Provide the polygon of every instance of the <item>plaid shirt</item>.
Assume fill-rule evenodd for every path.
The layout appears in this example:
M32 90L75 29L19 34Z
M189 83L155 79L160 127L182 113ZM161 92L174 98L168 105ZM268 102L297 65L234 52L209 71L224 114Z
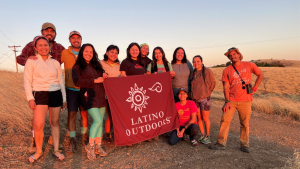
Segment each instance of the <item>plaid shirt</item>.
M17 63L23 66L25 65L28 58L28 57L36 55L33 43L33 42L34 41L30 42L23 48L22 53L18 56L17 57ZM60 64L61 62L61 54L64 49L65 49L61 44L57 43L54 41L53 43L52 50L50 50L50 53L53 59L56 59Z

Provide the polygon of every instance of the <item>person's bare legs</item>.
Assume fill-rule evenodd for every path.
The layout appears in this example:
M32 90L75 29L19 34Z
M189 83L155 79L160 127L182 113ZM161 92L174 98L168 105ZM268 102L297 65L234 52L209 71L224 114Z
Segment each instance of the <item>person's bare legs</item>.
M198 120L198 124L200 131L201 135L204 136L204 129L202 119L202 115L200 109L198 108L197 118Z
M57 156L61 154L58 150L59 150L59 143L60 135L59 120L61 109L61 107L51 107L51 133L53 141L53 145L55 154ZM65 158L64 156L60 156L59 159L61 160Z
M206 131L205 129L206 133L206 136L209 136L210 134L210 124L209 115L209 111L200 110L201 112L202 118L205 124L205 127Z
M40 157L43 151L42 152L42 147L43 143L44 133L43 128L44 130L45 121L47 113L48 107L47 105L36 105L36 107L33 111L33 116L34 116L33 120L35 140L36 146L37 151L35 152L38 152L33 155L37 160ZM31 162L33 162L35 161L31 158L27 159Z

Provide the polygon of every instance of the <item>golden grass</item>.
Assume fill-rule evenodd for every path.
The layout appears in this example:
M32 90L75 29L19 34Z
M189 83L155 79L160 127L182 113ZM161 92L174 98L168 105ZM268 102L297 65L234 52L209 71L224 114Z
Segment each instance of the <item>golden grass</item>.
M31 125L31 121L33 116L31 110L28 105L24 91L23 80L23 74L19 73L15 73L6 71L1 71L0 76L0 103L0 130L14 130L14 132L25 132L30 133L30 128L26 127Z
M288 67L260 67L264 75L264 78L257 91L254 95L254 99L252 108L257 111L291 117L297 120L300 120L300 67L296 67L299 61L295 61L296 63L292 64L290 60L288 65L295 65ZM224 100L223 92L223 88L221 79L222 77L222 73L224 68L211 68L214 74L216 81L216 86L212 95L212 98L218 100ZM256 79L256 75L252 75L252 84L254 84Z

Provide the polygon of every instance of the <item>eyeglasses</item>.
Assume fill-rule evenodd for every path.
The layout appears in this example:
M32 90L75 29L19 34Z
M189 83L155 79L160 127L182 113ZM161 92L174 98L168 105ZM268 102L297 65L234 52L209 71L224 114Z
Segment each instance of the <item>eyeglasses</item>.
M186 95L188 93L181 93L178 95Z
M149 50L149 48L143 47L140 49Z
M228 52L232 50L237 49L236 47L233 47L229 49L228 48Z

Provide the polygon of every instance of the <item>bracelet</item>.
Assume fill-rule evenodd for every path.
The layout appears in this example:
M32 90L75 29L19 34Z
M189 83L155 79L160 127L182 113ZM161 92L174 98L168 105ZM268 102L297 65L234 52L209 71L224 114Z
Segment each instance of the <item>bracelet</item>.
M230 100L225 100L225 104L226 103L230 102Z

